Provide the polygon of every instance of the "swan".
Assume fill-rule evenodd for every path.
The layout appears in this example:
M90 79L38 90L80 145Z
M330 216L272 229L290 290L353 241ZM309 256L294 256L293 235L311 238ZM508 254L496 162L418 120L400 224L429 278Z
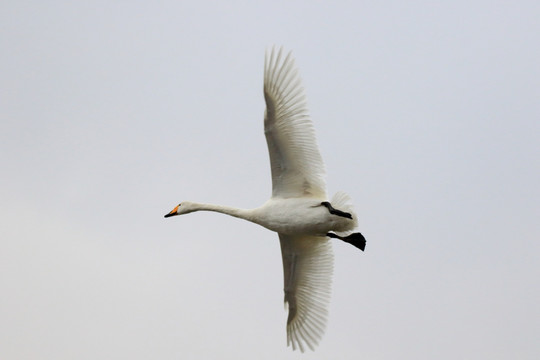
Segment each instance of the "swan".
M274 47L265 53L264 74L264 96L266 104L264 128L270 158L272 182L272 194L270 199L260 207L253 209L242 209L227 206L183 201L167 214L166 218L198 211L211 211L226 214L252 222L278 233L281 247L284 277L285 304L288 309L287 326L287 345L304 353L306 346L313 351L322 337L326 326L333 268L333 255L329 238L342 240L364 251L366 242L362 234L353 232L357 225L357 218L348 195L338 191L329 202L326 192L324 165L317 145L313 123L308 115L304 91L291 52L284 55L282 46L279 50Z

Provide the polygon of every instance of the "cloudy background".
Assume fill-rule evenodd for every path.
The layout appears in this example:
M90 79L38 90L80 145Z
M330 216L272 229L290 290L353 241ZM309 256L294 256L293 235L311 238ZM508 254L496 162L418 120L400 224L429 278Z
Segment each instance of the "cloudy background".
M0 358L11 359L536 359L540 350L540 159L540 2L532 1L385 2L243 1L87 1L3 1L0 7ZM365 254L345 243L334 243L335 269L329 325L318 350L302 355L286 347L280 251L276 234L252 224L210 212L165 220L162 216L183 199L248 207L260 206L271 193L270 171L263 131L262 73L265 48L279 43L294 51L306 89L321 151L327 165L329 193L345 189L355 202L361 228L368 241Z

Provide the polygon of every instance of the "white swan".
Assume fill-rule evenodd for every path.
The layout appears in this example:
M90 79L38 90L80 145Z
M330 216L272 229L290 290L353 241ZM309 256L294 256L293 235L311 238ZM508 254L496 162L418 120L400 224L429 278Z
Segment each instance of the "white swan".
M272 180L272 197L258 209L241 209L218 205L196 203L185 201L176 206L166 217L204 210L226 214L253 222L278 233L281 246L284 271L284 282L285 302L288 306L287 333L287 344L304 352L306 345L313 351L323 335L327 319L327 309L330 297L333 266L333 255L329 238L338 238L364 250L366 239L359 233L352 233L358 223L348 196L341 192L337 193L329 203L327 199L324 165L317 146L313 125L308 115L304 92L291 53L282 57L282 48L278 51L274 48L265 58L264 83L264 94L266 105L264 128L270 157Z

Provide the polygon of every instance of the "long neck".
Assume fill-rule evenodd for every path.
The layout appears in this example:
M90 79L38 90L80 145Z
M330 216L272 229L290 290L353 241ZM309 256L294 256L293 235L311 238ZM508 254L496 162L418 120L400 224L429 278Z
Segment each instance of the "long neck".
M192 203L194 211L210 211L225 214L242 219L253 222L254 218L253 210L247 209L241 209L228 206L200 203Z

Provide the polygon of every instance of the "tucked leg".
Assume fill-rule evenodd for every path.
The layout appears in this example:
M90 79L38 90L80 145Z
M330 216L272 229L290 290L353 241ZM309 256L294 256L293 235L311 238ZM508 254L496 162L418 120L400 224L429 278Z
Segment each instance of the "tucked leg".
M364 237L361 233L354 233L345 237L342 237L334 233L328 232L327 236L331 238L336 238L348 243L358 248L363 251L365 250L366 243L366 239Z
M338 210L332 207L332 205L328 202L324 201L326 202L322 202L321 205L325 206L329 211L331 214L347 218L352 219L352 215L349 213Z

